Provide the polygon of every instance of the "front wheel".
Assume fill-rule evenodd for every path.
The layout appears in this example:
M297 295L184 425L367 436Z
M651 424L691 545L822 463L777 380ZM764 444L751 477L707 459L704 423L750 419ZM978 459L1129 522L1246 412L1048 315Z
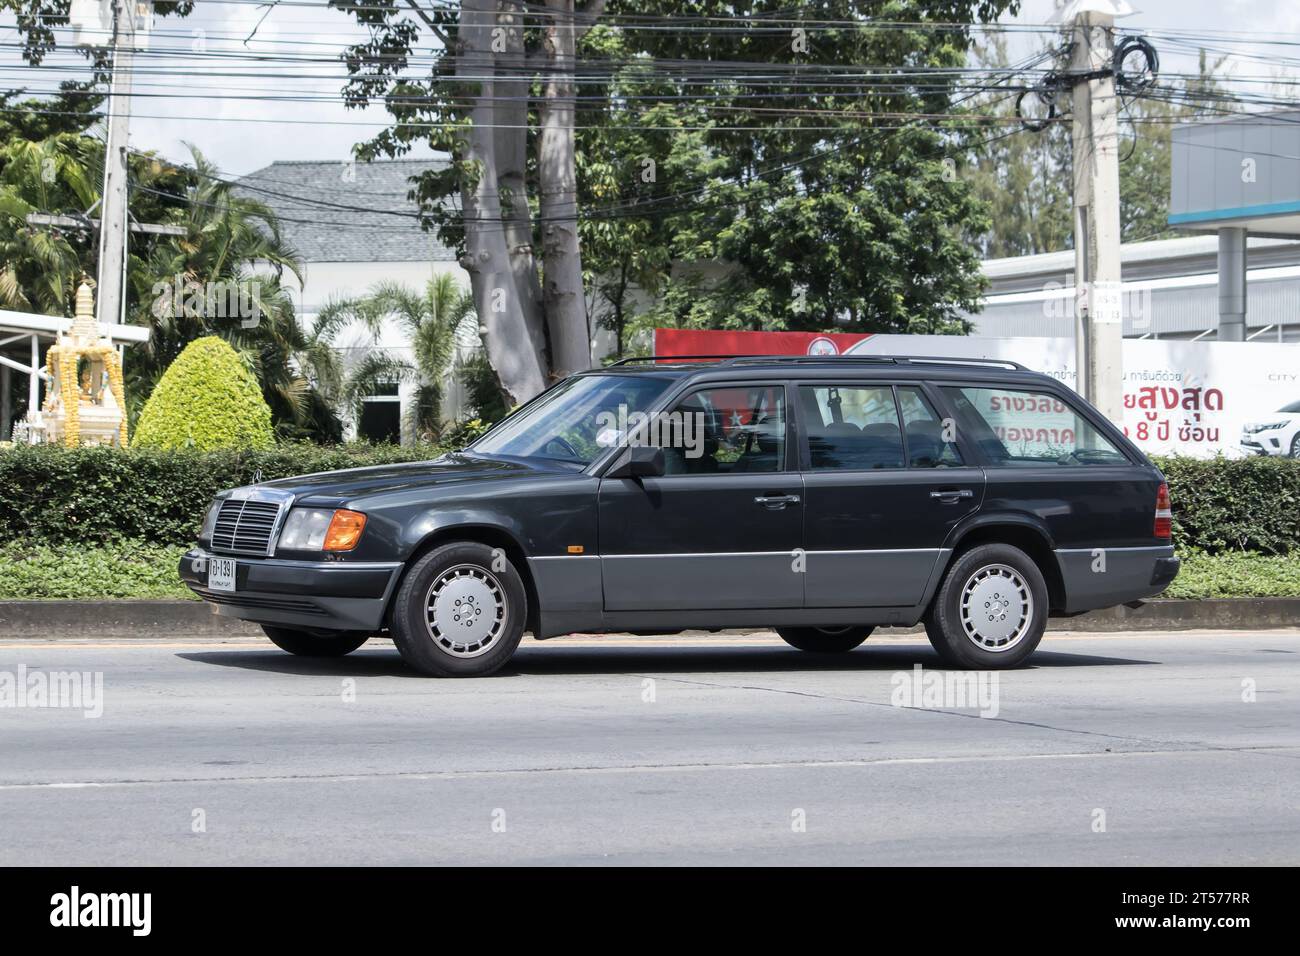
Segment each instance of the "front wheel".
M263 624L262 629L268 638L279 648L294 655L310 657L341 657L361 647L370 637L369 632L357 631L313 632Z
M802 627L776 628L777 634L787 643L800 650L821 653L840 653L850 651L862 644L872 634L873 626L847 626L845 627Z
M924 621L931 644L948 666L972 669L1002 669L1018 666L1037 648L1046 627L1048 596L1043 575L1032 559L1020 549L1002 543L978 546L959 556L948 571Z
M1290 455L1291 459L1300 459L1300 434L1297 434L1293 439L1291 444Z
M444 677L488 676L508 662L520 642L527 617L526 589L518 572L502 551L476 542L460 542L439 546L418 560L408 572L394 599L391 632L396 648L408 664L426 675Z

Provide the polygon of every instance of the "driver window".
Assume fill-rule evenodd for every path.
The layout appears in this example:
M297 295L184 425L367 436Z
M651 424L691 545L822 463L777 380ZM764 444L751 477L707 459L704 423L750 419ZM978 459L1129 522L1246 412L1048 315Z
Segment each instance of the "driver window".
M660 416L654 442L665 450L666 475L685 474L775 472L784 470L786 429L785 389L779 386L733 386L703 389L686 396L672 411Z

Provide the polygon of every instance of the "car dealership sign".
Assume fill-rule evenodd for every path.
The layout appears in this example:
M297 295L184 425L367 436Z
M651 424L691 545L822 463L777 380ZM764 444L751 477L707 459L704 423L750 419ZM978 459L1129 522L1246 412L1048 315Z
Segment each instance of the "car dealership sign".
M1264 419L1288 404L1300 401L1300 345L1256 342L1206 342L1125 339L1123 349L1124 375L1124 432L1147 453L1207 457L1219 453L1239 456L1242 427L1248 422ZM818 339L829 340L839 352L852 355L914 355L1011 360L1076 387L1073 339L1029 337L999 339L961 336L902 335L866 335L744 332L656 329L656 354L829 354L824 344L809 348Z

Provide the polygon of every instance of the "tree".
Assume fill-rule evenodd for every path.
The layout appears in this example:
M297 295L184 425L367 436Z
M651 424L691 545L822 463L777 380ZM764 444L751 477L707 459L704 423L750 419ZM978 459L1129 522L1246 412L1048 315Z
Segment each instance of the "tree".
M1038 132L998 123L992 124L969 144L969 172L978 194L992 208L991 227L978 241L984 257L993 258L1036 254L1073 249L1071 138L1067 113ZM1219 76L1226 58L1210 61L1202 50L1197 75L1166 86L1122 96L1120 119L1120 215L1122 240L1132 243L1181 235L1167 226L1171 185L1171 127L1177 123L1197 118L1199 102L1220 94ZM975 63L991 67L1008 67L1005 42L997 35L976 51ZM1014 98L995 93L978 101L975 109L1008 120L1015 115ZM1058 104L1069 102L1064 93L1057 98Z
M388 322L395 323L407 336L413 358L407 359L382 348L372 348L350 369L343 372L340 390L342 399L359 419L363 399L385 383L413 383L416 387L408 423L420 441L437 441L443 433L442 403L448 367L455 349L457 332L467 321L476 321L472 296L464 291L449 273L438 273L419 293L397 283L379 283L364 297L330 303L316 318L316 335L330 342L347 327L358 324L377 336Z
M313 436L331 441L342 435L339 420L323 394L312 386L316 371L331 361L298 322L290 293L281 283L285 270L301 279L301 268L295 252L284 243L275 214L263 203L241 193L194 147L183 208L171 221L187 230L182 237L163 237L142 256L132 256L127 269L133 291L129 313L135 322L150 326L151 337L126 370L135 395L148 394L162 373L192 340L215 333L231 344L258 377L282 438Z
M225 448L267 448L274 444L270 409L263 399L258 381L228 343L216 336L208 336L189 343L167 370L145 404L133 437L133 447L173 449L190 447L202 450Z
M361 159L400 155L422 140L453 155L454 162L446 170L429 170L416 179L413 190L429 222L445 241L462 249L461 264L470 275L472 296L485 330L486 351L504 389L518 402L541 391L549 380L590 366L590 351L578 233L574 135L574 79L577 45L606 2L593 0L579 19L572 0L545 0L546 14L539 28L527 28L523 0L462 0L458 12L439 7L426 11L414 0L379 0L362 6L346 0L330 0L371 29L370 41L350 48L343 57L352 76L344 96L349 106L367 106L381 97L395 124L357 149ZM442 44L427 75L408 75L411 51L430 34ZM538 132L533 139L536 188L529 189L530 104L538 109ZM540 93L532 95L534 78L540 78ZM447 201L458 194L460 210Z
M37 142L19 139L0 145L0 308L56 315L70 315L75 282L83 272L89 251L88 236L75 230L53 229L30 224L29 215L73 207L88 208L98 194L87 173L90 146L85 137L64 131Z
M1072 144L1069 124L1063 121L1052 122L1042 131L1030 131L1015 123L1017 91L1035 80L1035 73L1020 74L1008 84L1009 89L996 91L973 100L970 113L987 118L970 134L963 176L969 179L977 195L991 209L989 228L977 240L982 258L998 258L1045 253L1071 247L1073 226L1071 191ZM972 62L977 66L993 70L1010 68L1004 35L995 33L973 51Z
M708 29L649 32L637 42L656 61L713 65L703 90L696 69L684 69L677 92L705 118L699 165L679 182L676 207L664 203L673 226L672 259L710 267L678 270L652 320L673 325L735 328L939 332L964 330L959 312L977 308L982 284L972 241L986 226L986 211L968 183L949 174L958 143L933 117L947 116L970 42L969 23L994 19L1015 3L913 0L871 4L841 0L821 4L803 27L802 14L776 1L745 4L691 4L687 12L732 18L740 24L773 20L777 26L740 33ZM682 11L676 0L621 1L610 9L666 18Z

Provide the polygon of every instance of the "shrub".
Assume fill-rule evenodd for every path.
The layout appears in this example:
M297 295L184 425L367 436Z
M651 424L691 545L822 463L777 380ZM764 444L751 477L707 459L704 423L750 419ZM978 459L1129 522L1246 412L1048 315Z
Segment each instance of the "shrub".
M16 446L0 452L0 541L91 544L133 539L155 544L193 544L210 501L218 491L251 483L259 469L265 480L337 469L432 459L443 451L435 446L397 446L288 444L265 450L201 452L197 450L120 449L101 447Z
M180 580L178 566L185 548L145 544L140 542L122 542L116 544L73 549L18 543L0 544L0 600L130 598L136 599L197 598Z
M140 415L133 441L135 447L171 449L268 448L274 444L271 411L262 396L258 382L228 343L215 335L191 341L167 369L149 397Z
M1227 551L1252 551L1278 555L1300 550L1300 461L1260 456L1242 459L1167 457L1156 461L1168 479L1172 501L1174 544L1179 551L1197 550L1212 553Z

